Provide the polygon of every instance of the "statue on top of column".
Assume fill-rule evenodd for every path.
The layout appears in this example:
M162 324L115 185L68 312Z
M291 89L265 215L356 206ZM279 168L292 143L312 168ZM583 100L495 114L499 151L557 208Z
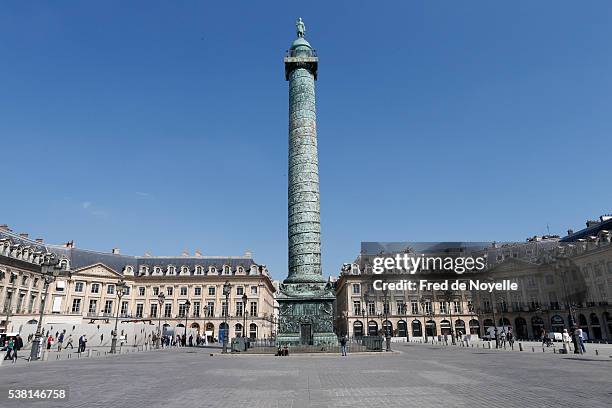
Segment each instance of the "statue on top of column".
M301 36L303 39L306 30L305 25L303 21L300 16L296 22L296 27L297 35L300 39Z

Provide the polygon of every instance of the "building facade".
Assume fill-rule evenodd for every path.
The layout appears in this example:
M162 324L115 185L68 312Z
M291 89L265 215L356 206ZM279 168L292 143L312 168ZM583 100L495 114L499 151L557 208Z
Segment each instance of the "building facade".
M496 326L500 328L510 328L518 339L538 339L543 329L548 333L558 333L575 325L581 327L591 341L612 341L612 320L609 309L612 295L612 217L602 216L599 221L589 221L585 229L562 238L556 236L534 237L523 243L493 245L479 253L487 258L487 270L477 273L466 273L459 278L515 282L519 286L517 291L418 291L375 291L372 284L374 279L397 280L397 275L373 275L371 271L374 255L361 254L352 264L345 264L337 283L336 326L338 331L353 336L384 334L387 330L391 336L420 338L448 334L471 334L483 336ZM417 275L402 276L401 279L427 279L435 282L437 275Z
M0 331L20 332L38 322L44 288L44 280L41 275L41 263L45 253L54 253L60 258L61 273L49 286L47 299L44 303L44 321L65 325L94 325L109 329L117 316L123 328L131 323L146 324L155 328L163 326L165 331L182 334L186 323L193 333L206 334L210 340L219 339L219 333L227 328L230 338L243 334L252 338L267 338L276 336L276 320L274 314L274 288L267 267L255 262L248 251L244 256L218 257L184 254L178 257L130 256L122 255L115 249L110 254L76 248L72 242L62 246L45 245L41 240L31 240L24 234L17 235L3 225L0 231L0 304L2 308ZM127 287L120 299L117 293L117 284L122 279ZM231 284L227 304L223 289L226 282Z

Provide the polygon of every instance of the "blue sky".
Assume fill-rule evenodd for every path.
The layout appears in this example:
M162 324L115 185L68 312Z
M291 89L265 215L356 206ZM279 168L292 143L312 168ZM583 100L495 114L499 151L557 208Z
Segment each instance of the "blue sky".
M78 247L107 251L119 246L123 253L169 255L200 249L207 255L242 254L247 248L279 278L286 277L287 114L288 94L281 58L295 36L294 20L301 15L307 26L306 37L320 54L317 90L324 273L333 274L359 253L360 241L522 240L534 234L563 233L568 227L581 228L585 220L612 211L609 152L612 132L612 3L605 1L492 2L488 1L298 2L34 2L6 1L0 11L0 150L3 173L0 205L1 223L56 244L73 239Z

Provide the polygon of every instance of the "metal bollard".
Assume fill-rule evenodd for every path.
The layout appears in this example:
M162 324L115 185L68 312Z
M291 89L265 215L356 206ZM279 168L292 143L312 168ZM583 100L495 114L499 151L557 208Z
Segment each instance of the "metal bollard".
M90 349L88 350L87 351L87 357L91 357L91 349Z
M595 353L597 357L599 354L598 350L596 348Z
M556 354L556 348L553 348L553 353Z
M519 342L518 344L519 346L519 351L523 351L523 347L522 343Z
M532 352L535 352L535 350L533 346L532 347Z

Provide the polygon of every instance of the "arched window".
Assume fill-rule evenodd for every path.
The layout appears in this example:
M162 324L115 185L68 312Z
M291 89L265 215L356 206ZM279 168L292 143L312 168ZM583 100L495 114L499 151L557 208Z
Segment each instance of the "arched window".
M457 319L454 324L455 331L455 335L457 336L461 336L465 334L466 334L465 322L463 320L459 319Z
M407 330L407 322L403 320L399 320L397 324L397 336L399 337L403 337L407 338L408 335Z
M441 334L444 335L450 335L451 333L451 325L450 321L445 319L440 322Z
M241 323L237 323L235 326L235 337L242 337L243 333L242 330L243 328Z
M555 315L551 317L551 328L552 332L561 333L563 332L564 328L564 321L562 317L558 315Z
M422 337L423 335L422 330L422 326L420 321L415 319L415 320L412 321L412 333L413 337Z
M393 332L393 325L391 321L385 320L383 323L383 334L385 337L390 336L388 337L393 337L394 333Z
M224 267L223 265L223 275L229 275L231 274L231 270L229 266L225 265Z
M167 268L167 274L170 275L175 275L176 271L176 268L174 266L170 265Z
M378 335L378 325L376 321L370 320L368 323L368 335L370 336L374 336Z
M525 319L521 317L517 317L515 320L516 338L519 339L526 339L529 337L527 327L527 323Z
M437 329L435 321L431 320L428 320L426 323L426 336L430 336L432 337L437 335Z
M469 322L469 324L470 334L479 336L480 338L480 325L479 321L475 319L471 319Z
M184 275L188 275L189 273L189 268L186 266L182 266L181 269L181 274Z
M585 327L588 325L586 317L582 314L580 314L578 318L580 326Z
M362 337L363 335L363 323L360 321L355 321L353 324L353 336L358 337Z
M203 271L203 270L202 266L198 265L195 268L195 274L198 275L202 275Z
M249 327L249 337L252 341L253 340L257 339L258 332L258 328L256 324L255 323L251 323Z
M224 337L226 342L229 340L229 326L227 323L223 322L219 325L219 340L222 344L223 342Z

